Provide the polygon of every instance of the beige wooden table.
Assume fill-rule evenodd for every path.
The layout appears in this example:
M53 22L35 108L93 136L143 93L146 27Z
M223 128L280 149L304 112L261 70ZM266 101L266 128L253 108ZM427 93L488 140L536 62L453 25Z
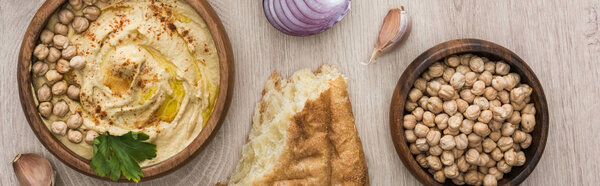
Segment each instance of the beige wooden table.
M419 183L405 168L396 154L390 137L388 113L392 92L397 80L407 65L419 54L438 43L457 38L479 38L498 43L520 55L532 68L542 83L549 103L550 119L550 132L545 152L534 172L523 185L594 185L600 183L600 115L600 31L600 0L542 0L482 1L470 0L458 1L354 0L349 14L330 31L311 37L293 37L282 34L269 25L262 12L262 0L209 0L220 16L229 34L235 55L236 75L235 90L229 112L222 126L205 150L186 165L169 175L141 184L146 185L210 185L225 178L233 171L240 155L240 150L250 129L250 119L266 79L272 71L279 71L286 76L301 68L315 68L325 63L337 65L349 79L349 90L357 125L364 147L372 185L415 185ZM16 185L17 181L9 162L18 153L34 152L49 158L57 172L58 185L110 185L114 183L88 177L71 169L50 154L35 137L27 123L19 102L16 75L17 54L25 30L34 14L43 2L39 0L0 0L0 49L0 179L0 185ZM413 19L413 32L403 46L379 59L377 64L365 67L358 63L367 59L374 44L381 20L389 9L403 4Z

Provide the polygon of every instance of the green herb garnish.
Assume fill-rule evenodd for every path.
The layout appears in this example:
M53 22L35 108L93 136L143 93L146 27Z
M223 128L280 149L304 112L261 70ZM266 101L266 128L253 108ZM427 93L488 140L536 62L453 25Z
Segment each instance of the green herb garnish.
M107 175L114 181L116 181L120 178L121 172L128 180L132 180L137 183L143 175L138 162L156 157L156 145L144 141L150 138L149 136L143 133L137 133L131 131L121 136L114 136L107 133L99 136L94 139L93 150L93 158L91 159L90 166L99 176L103 177Z

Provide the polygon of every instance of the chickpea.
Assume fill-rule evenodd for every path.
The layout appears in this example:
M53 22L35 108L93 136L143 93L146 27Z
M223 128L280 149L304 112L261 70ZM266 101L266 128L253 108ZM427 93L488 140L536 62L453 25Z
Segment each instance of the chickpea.
M523 151L520 151L516 153L516 159L515 166L522 166L524 165L526 161L526 157Z
M511 166L515 166L516 164L516 154L513 149L511 149L507 151L504 154L504 160L506 163L507 164Z
M454 115L457 111L457 102L455 100L451 100L443 103L443 108L444 112L448 114L449 115Z
M497 107L501 107L502 105L502 104L499 100L495 99L497 100L493 100L489 101L490 108Z
M442 164L439 158L435 156L429 156L425 159L427 160L427 165L428 163L429 168L436 170L441 170L442 168Z
M495 167L497 162L498 161L496 161L492 159L491 160L491 156L492 155L488 154L490 158L487 164L485 165L487 169L488 168Z
M440 98L436 97L430 97L428 100L427 105L427 109L433 113L436 114L440 113L443 109L443 102Z
M57 61L59 58L60 60L61 55L61 51L55 48L55 47L51 47L50 46L48 55L46 59L49 62L53 63Z
M74 46L69 46L65 48L64 48L61 54L64 59L69 59L73 58L76 54L77 52L77 48Z
M469 87L473 86L473 84L477 81L478 75L474 72L469 72L465 74L465 86Z
M503 89L507 86L507 82L505 78L500 76L497 76L492 79L492 86L495 90L500 91L505 90Z
M468 107L464 113L464 115L467 119L472 120L476 120L479 116L481 112L481 108L477 105L472 105Z
M484 97L488 99L489 100L495 100L497 96L497 91L492 87L486 87L484 91Z
M417 138L413 130L404 130L405 134L405 136L406 140L410 143L414 143L415 142Z
M466 134L461 134L454 137L454 138L456 145L456 149L463 150L467 148L468 146L468 139Z
M529 103L531 104L527 104L521 111L521 114L526 114L535 115L536 113L536 111L535 107L533 103Z
M52 133L56 134L57 135L61 135L61 136L66 134L67 128L67 124L61 121L56 121L51 124L51 129Z
M527 103L528 102L522 101L524 102L511 102L511 105L515 111L520 111L526 107ZM526 97L525 99L527 99Z
M491 132L489 128L488 129L488 125L480 122L476 122L473 127L473 132L478 135L484 137L488 136Z
M43 102L39 104L38 109L39 113L44 117L49 117L52 113L53 106L52 103L48 102Z
M514 133L516 129L514 125L510 123L506 122L508 123L504 123L502 126L501 132L503 136L512 136Z
M479 175L478 177L478 172L476 170L472 170L468 172L467 173L465 176L465 183L471 185L477 185L478 182L480 182Z
M421 108L427 109L427 102L429 99L429 97L428 96L425 96L421 97L417 103L418 103L418 106L423 107Z
M79 99L80 89L80 88L74 85L70 85L67 90L67 96L71 99L75 100Z
M427 163L426 156L423 154L418 154L415 158L416 160L422 168L429 168Z
M82 133L80 131L74 130L69 130L68 133L68 140L73 143L80 143L82 141L83 137Z
M471 90L472 94L479 96L483 95L485 91L485 83L483 81L480 80L476 81L473 85L473 86Z
M37 93L38 101L43 102L47 102L51 100L52 98L52 94L50 89L48 85L45 84L37 90Z
M510 117L512 113L509 111L513 111L511 110L506 110L509 108L508 107L504 107L504 105L501 107L492 107L491 109L493 113L493 119L496 121L504 121L504 120L509 118ZM511 109L512 107L512 106L510 107ZM505 105L507 105L506 103Z
M483 140L482 144L483 150L484 152L489 153L493 151L497 146L497 144L492 140L493 139L487 138Z
M456 114L448 119L448 127L454 130L456 130L460 128L462 123L463 123L463 119L461 114Z
M490 135L487 136L495 142L497 142L502 136L501 132L497 131L493 131L495 132L491 132Z
M479 57L473 57L470 59L469 66L472 71L480 73L484 71L484 61Z
M524 88L517 88L510 90L510 101L515 102L516 102L520 103L524 101L525 97L525 92Z
M467 109L469 105L468 102L462 99L456 99L457 104L457 108L459 112L463 113L466 112Z
M38 44L34 49L33 54L37 59L42 60L46 59L49 53L49 48L44 44Z
M460 97L464 100L469 103L472 103L474 101L475 95L470 91L472 90L466 89L462 89L464 90L460 91Z
M488 167L484 166L479 166L478 169L479 172L483 174L487 174L488 172Z
M454 164L454 154L450 151L443 151L440 157L441 163L444 165L448 166Z
M428 74L433 78L437 77L441 77L444 71L444 67L441 63L437 62L428 67Z
M96 3L96 0L83 0L83 2L87 5L92 5Z
M52 31L46 29L42 31L40 35L40 39L41 43L46 44L50 44L52 41L54 34Z
M54 48L55 47L59 49L62 49L68 46L68 38L66 36L60 35L55 35L53 39Z
M69 0L69 5L75 10L80 10L83 6L82 0Z
M480 145L481 145L482 139L483 141L482 137L474 133L472 133L468 135L469 147L476 147Z
M443 134L446 135L450 135L454 136L459 134L459 131L455 129L449 128L447 128L443 130Z
M409 145L409 148L410 152L414 155L421 154L421 152L417 147L415 144L416 143L413 143Z
M502 150L504 152L508 150L512 147L513 147L513 139L511 137L503 136L505 137L502 137L498 140L497 144L501 151Z
M428 111L424 111L426 112L423 115L423 124L428 127L434 127L435 125L435 115L432 113Z
M521 149L520 144L514 143L513 144L512 149L516 151L520 151Z
M451 67L458 67L456 66L460 65L460 58L458 56L454 55L451 56L446 58L444 62L445 62L445 64Z
M461 157L457 159L456 165L459 171L461 172L465 172L469 169L470 165L466 162L465 157L467 156L461 156Z
M450 84L454 89L459 90L464 86L466 81L465 76L461 73L457 72L453 74L449 82L450 82Z
M485 62L484 67L485 71L487 71L491 73L495 73L495 68L496 64L495 62L487 61L489 62Z
M100 135L95 131L93 130L89 130L88 132L87 130L86 136L84 140L87 144L92 145L94 143L94 139L98 136Z
M485 110L489 109L489 101L484 97L476 97L473 102L474 105L477 105L481 108L479 109Z
M446 68L444 71L443 75L442 76L443 80L447 82L451 82L450 81L452 77L456 72L454 68Z
M59 11L57 15L58 15L58 19L60 22L61 23L66 25L70 23L72 21L74 17L74 13L71 11L67 9L63 9Z
M451 180L453 181L452 182L456 185L463 185L465 184L464 177L462 174L458 174L460 175L456 178Z
M521 123L521 127L522 131L529 133L533 131L535 127L536 123L535 116L531 114L523 114L522 117Z
M429 148L429 154L435 156L439 156L441 155L443 151L439 145L436 145Z
M415 111L413 110L416 109L419 105L416 103L408 101L409 102L406 102L405 106L405 110L409 112Z
M439 91L441 87L441 83L437 81L431 81L430 83L429 81L426 91L429 95L433 97L433 96L437 96L438 95L438 91Z
M499 180L503 178L503 173L499 171L496 167L491 167L490 169L489 167L488 174L489 174L493 175L495 179Z
M438 94L442 99L447 100L452 100L452 99L455 95L455 91L452 86L448 85L441 85L440 89L438 93Z
M488 110L484 110L484 112L483 110L477 120L480 122L486 123L490 122L493 116L492 111Z
M418 89L422 92L426 91L427 85L427 81L422 78L419 78L415 81L414 86L414 87Z
M484 82L485 86L491 86L493 75L488 71L484 71L483 74L482 72L478 78L479 80Z
M471 70L468 66L464 65L458 65L460 66L456 67L456 72L460 73L464 75L465 75L469 72L471 72Z
M500 148L497 147L492 150L490 154L492 159L496 161L499 161L503 159L504 155L500 149Z
M444 171L440 171L442 170L438 171L437 170L434 174L433 172L433 177L436 181L440 183L444 183L446 179L445 174L444 176Z
M531 145L532 141L532 137L529 133L528 135L527 133L525 141L523 141L520 145L521 148L525 149L529 147Z
M459 130L463 133L467 135L472 133L473 128L474 124L474 121L466 119L467 120L463 120L461 125L460 126Z
M69 111L69 108L66 102L65 101L61 101L57 103L56 103L53 108L53 114L57 116L62 117L66 115Z
M461 65L469 65L471 58L475 55L469 54L465 54L460 57L461 63Z
M420 138L422 138L426 137L426 136L430 129L426 126L421 123L419 123L415 126L414 131L416 136Z
M57 33L53 36L61 35L64 36L68 35L69 28L65 25L60 23L56 23L54 27L54 32ZM63 48L61 47L65 45L59 45L58 47L55 43L55 47L59 48L57 49L61 49ZM54 38L53 41L54 43Z
M479 152L477 150L473 149L470 149L466 152L465 157L466 162L470 164L475 165L479 162Z
M89 19L91 21L95 21L99 16L101 12L101 11L98 7L94 6L89 6L85 8L84 8L82 12L83 12L85 18Z
M47 72L49 68L47 64L43 62L39 61L35 63L34 63L32 67L32 71L35 76L42 76Z
M488 126L491 130L495 132L496 131L501 132L501 129L503 122L494 120L491 120L488 124ZM500 134L501 136L501 133Z
M452 150L456 145L454 137L451 135L444 135L440 140L439 144L442 149L445 150Z
M484 178L483 183L484 186L497 186L497 180L495 176L491 174L486 174Z
M497 169L502 172L505 173L509 173L511 171L512 167L513 166L508 165L505 161L506 160L500 160L497 164Z
M460 175L458 168L459 167L455 164L454 164L444 167L443 171L445 176L451 179L456 178Z
M408 98L409 96L409 100L413 102L417 102L423 95L421 91L419 89L413 88L409 93Z
M71 68L68 61L63 59L59 59L61 60L58 60L57 65L56 63L55 69L60 73L68 73L71 69Z
M521 121L521 116L520 112L516 111L514 111L510 118L506 121L512 124L518 128L519 125Z
M496 74L501 75L506 75L508 74L510 70L510 66L506 63L502 61L500 61L496 63L495 72Z
M441 132L436 130L430 130L427 135L426 138L427 143L431 146L435 146L435 145L439 144L441 136Z
M74 30L78 33L81 33L85 31L89 27L89 23L88 19L84 18L85 17L81 17L77 16L79 17L75 17L72 23L72 26Z
M75 113L67 117L66 121L67 127L71 129L75 129L79 128L82 124L83 123L83 119L79 113Z
M405 129L414 129L416 124L417 123L416 118L414 115L408 114L410 115L405 115L404 118L403 125Z
M65 93L67 89L68 84L64 81L60 81L56 83L52 86L52 94L58 96L65 94Z
M484 153L480 153L480 156L479 156L477 165L481 167L486 166L487 164L490 160L490 159L489 155Z

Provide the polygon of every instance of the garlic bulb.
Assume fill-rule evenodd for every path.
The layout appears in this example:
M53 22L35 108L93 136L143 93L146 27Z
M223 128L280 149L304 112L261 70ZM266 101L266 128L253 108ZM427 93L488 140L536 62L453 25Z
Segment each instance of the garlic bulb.
M399 8L395 8L390 10L384 19L379 34L375 48L368 62L361 64L367 65L375 62L375 60L378 56L392 48L397 44L404 40L408 36L410 32L410 20L406 12L402 6Z
M16 175L21 186L27 186L34 185L45 186L50 186L54 185L54 173L51 165L49 161L43 157L36 154L18 154L12 162L13 168Z

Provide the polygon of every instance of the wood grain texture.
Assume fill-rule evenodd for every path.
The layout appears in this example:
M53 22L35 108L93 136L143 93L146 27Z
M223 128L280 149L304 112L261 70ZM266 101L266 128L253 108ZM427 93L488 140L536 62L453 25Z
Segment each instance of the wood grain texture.
M547 141L549 126L549 114L546 100L543 88L538 79L526 62L510 50L491 42L477 39L458 39L445 42L437 45L427 50L417 57L406 69L400 78L394 91L390 107L390 128L393 142L397 152L404 165L422 183L428 185L455 185L449 180L442 184L434 180L433 176L420 166L409 149L408 143L406 139L403 124L405 114L411 114L405 108L406 101L410 90L414 88L414 83L429 66L438 61L442 61L447 57L453 55L459 55L467 53L482 57L485 57L492 61L503 61L511 66L511 71L519 74L521 78L521 82L528 84L533 90L531 102L535 104L536 116L536 123L534 131L531 134L533 139L529 148L523 150L527 160L524 165L517 167L513 167L511 171L507 174L503 175L503 179L498 181L498 185L517 185L524 181L527 177L535 168L543 154Z
M250 130L250 120L264 84L271 72L276 70L287 76L301 68L315 68L326 63L336 65L349 79L349 91L358 130L362 140L372 185L415 185L420 184L403 165L396 153L389 132L389 106L396 82L410 62L427 49L441 42L461 38L479 38L497 43L511 50L521 57L535 72L545 90L550 116L550 129L546 149L537 167L522 185L594 185L600 182L600 159L598 155L600 151L600 115L595 112L600 106L600 82L600 3L596 0L572 0L488 1L466 0L448 1L354 0L349 15L331 29L319 35L301 38L284 35L271 27L264 17L260 0L208 0L222 20L231 40L236 60L235 85L230 109L221 127L213 139L198 156L172 174L143 183L143 185L209 185L224 179L233 171L240 156L240 151ZM9 162L17 153L34 152L49 158L56 170L58 185L110 185L114 183L85 176L70 168L51 155L34 136L19 105L16 74L18 51L27 26L43 0L0 0L1 39L0 52L0 127L0 162ZM363 66L358 63L367 60L374 46L381 21L389 9L404 5L413 20L412 31L406 41L393 51L379 58L378 63L370 66ZM15 185L17 180L8 163L0 163L0 169L5 170L0 176L0 184L5 185Z

